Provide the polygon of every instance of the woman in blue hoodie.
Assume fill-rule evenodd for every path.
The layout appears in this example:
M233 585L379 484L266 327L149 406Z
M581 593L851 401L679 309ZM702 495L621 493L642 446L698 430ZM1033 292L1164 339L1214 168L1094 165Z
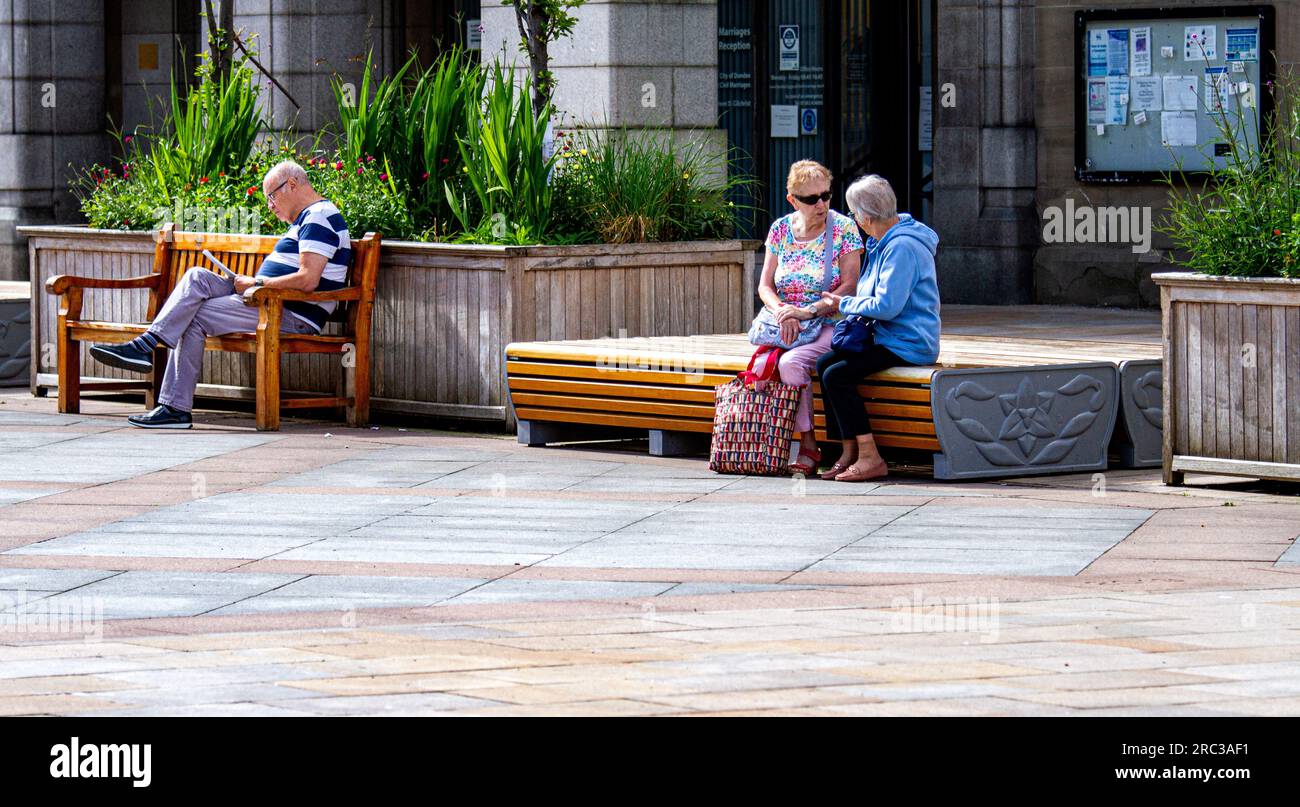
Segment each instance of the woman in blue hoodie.
M875 321L873 345L864 353L842 353L833 351L822 356L817 366L826 409L826 435L843 443L842 457L820 478L856 482L886 476L887 468L876 447L864 401L856 390L864 377L893 366L933 364L939 356L940 306L934 257L939 238L934 231L905 213L898 214L896 195L887 181L876 174L856 180L846 192L846 201L866 239L866 262L853 297L826 293L823 298L844 314L862 316Z

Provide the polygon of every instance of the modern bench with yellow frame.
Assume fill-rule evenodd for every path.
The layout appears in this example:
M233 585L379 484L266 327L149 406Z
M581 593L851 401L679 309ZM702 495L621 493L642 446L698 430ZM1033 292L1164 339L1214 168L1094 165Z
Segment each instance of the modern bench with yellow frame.
M370 328L378 269L381 235L369 233L351 243L352 259L345 288L327 292L310 292L262 287L255 290L248 303L259 308L259 322L255 332L209 337L205 349L256 354L256 425L259 430L278 430L281 408L344 407L348 425L365 425L369 419L371 345ZM127 323L82 319L84 294L92 288L97 294L142 289L150 293L146 319L152 321L181 277L191 266L209 266L202 253L206 248L235 273L252 277L280 238L276 236L176 232L168 223L156 235L153 271L148 275L122 279L89 278L63 274L46 280L46 292L59 296L57 328L58 410L64 413L79 413L81 391L145 390L148 407L154 405L161 384L166 361L166 349L156 351L152 380L84 382L81 377L81 342L124 343L145 332L149 323ZM342 394L337 396L281 398L280 355L287 353L348 353L354 354L342 364ZM341 322L340 332L316 335L284 334L279 331L286 300L340 304L333 317Z
M897 367L864 378L860 388L878 445L885 449L908 449L933 452L934 477L940 479L982 478L1104 469L1119 410L1119 374L1116 359L1145 359L1157 349L1041 339L945 336L939 365L923 367ZM715 386L729 382L745 367L753 350L742 335L723 335L514 343L506 348L508 389L518 423L518 441L531 445L649 432L651 454L668 455L699 450L712 430ZM814 378L814 430L819 441L825 441L825 417L819 386Z

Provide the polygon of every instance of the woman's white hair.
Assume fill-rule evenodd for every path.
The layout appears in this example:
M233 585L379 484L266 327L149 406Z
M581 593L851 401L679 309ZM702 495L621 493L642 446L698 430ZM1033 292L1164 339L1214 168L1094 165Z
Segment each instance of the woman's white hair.
M269 169L265 178L272 181L277 180L283 181L292 180L300 186L310 186L308 175L302 166L291 160L285 160L276 164Z
M871 174L860 178L853 182L846 192L846 201L851 211L863 218L871 220L885 220L897 215L897 197L889 182L879 175Z

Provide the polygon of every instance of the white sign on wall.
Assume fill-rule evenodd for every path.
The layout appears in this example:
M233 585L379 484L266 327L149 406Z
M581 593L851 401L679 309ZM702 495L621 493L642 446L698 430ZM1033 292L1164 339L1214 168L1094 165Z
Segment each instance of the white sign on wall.
M799 134L799 107L795 105L771 105L771 116L770 135L774 138L797 138Z
M779 25L779 71L795 71L799 69L800 53L800 34L798 25Z

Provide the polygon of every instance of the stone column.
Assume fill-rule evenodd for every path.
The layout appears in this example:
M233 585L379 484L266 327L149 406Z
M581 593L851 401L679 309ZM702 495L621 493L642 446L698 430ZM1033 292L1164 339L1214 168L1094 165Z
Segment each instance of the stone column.
M258 59L275 77L302 108L298 110L288 98L258 73L264 91L263 98L274 130L287 130L292 124L307 141L327 124L337 124L336 105L329 81L335 72L358 88L365 55L372 46L380 76L389 74L403 55L394 53L394 0L236 0L234 26L246 39L255 34Z
M1034 204L1036 181L1033 69L1035 30L1032 0L939 0L935 34L939 44L935 115L935 225L941 237L938 266L941 294L946 303L1027 304L1033 300L1033 256L1039 239ZM943 104L948 90L952 105Z
M106 159L109 145L106 134L104 29L103 4L97 0L41 1L0 3L0 156L0 280L28 279L27 240L14 232L18 224L43 224L81 220L76 200L68 191L69 163L78 167Z

